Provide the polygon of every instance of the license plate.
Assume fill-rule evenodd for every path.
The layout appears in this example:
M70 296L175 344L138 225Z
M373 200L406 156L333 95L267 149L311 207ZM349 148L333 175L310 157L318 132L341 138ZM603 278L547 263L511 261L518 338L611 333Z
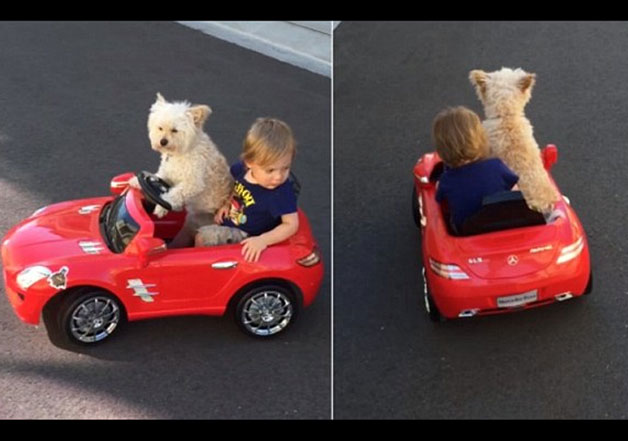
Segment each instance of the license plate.
M517 307L537 300L537 290L534 290L515 295L500 297L497 298L497 306L501 308L506 308Z

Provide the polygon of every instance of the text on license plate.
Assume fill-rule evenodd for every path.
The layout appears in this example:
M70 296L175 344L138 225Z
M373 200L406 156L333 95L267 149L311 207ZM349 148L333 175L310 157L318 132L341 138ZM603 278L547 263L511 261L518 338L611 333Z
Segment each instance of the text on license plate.
M501 308L517 307L537 300L537 290L530 291L515 295L500 297L497 298L497 306Z

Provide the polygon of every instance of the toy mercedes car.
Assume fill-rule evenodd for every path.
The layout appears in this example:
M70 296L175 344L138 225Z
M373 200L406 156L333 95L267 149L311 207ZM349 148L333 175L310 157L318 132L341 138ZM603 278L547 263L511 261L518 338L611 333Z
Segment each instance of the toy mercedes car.
M40 209L11 229L1 241L5 291L18 317L28 324L38 324L41 315L52 342L61 338L67 342L90 345L108 339L124 321L188 314L221 315L231 310L238 325L247 334L258 337L270 337L283 331L294 322L301 308L310 306L319 290L323 275L323 264L306 215L299 209L299 231L289 239L266 249L257 263L244 261L239 244L171 249L165 247L183 225L185 212L170 212L160 220L151 214L156 204L171 208L160 196L168 189L167 184L148 172L141 172L138 176L142 191L128 187L132 173L117 176L111 182L112 196L57 203Z
M542 214L529 209L519 191L504 192L484 198L481 210L466 220L460 232L450 224L447 203L440 204L435 200L436 184L445 166L436 152L424 154L414 166L412 209L415 222L421 231L424 301L429 317L435 321L453 318L502 313L540 306L590 293L592 288L592 277L588 245L585 232L576 214L566 197L561 198L548 221ZM545 169L549 172L558 157L555 145L548 145L541 153Z

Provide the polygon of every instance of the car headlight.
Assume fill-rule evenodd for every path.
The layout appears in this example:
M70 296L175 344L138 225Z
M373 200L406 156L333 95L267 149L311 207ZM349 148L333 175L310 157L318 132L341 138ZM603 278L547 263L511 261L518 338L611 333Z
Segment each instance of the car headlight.
M16 278L16 282L23 290L27 290L31 286L40 280L48 277L53 273L49 268L42 266L33 266L25 269L18 274Z
M556 263L559 264L564 263L573 259L577 257L582 251L584 247L584 236L581 237L571 244L565 247L563 247L558 258Z

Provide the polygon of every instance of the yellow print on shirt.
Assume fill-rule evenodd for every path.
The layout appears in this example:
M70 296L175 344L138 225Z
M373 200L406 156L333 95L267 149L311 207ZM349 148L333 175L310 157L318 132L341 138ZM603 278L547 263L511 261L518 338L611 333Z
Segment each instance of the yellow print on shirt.
M245 207L249 207L251 205L255 204L255 201L250 191L240 182L236 181L234 185L234 195L240 199L241 199Z

